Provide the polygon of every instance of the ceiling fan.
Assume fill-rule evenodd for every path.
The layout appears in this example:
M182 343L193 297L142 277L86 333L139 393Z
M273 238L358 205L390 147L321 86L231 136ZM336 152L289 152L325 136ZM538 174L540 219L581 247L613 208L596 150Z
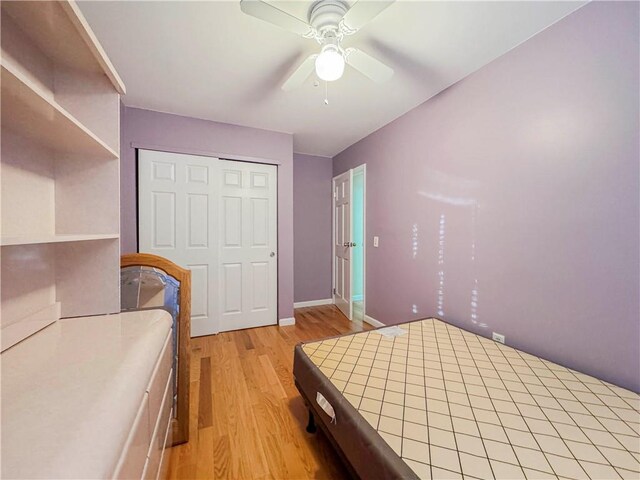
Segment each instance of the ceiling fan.
M241 0L240 7L244 13L275 25L307 38L315 39L321 47L319 52L308 56L282 85L283 90L288 91L299 87L315 71L319 78L328 82L338 80L343 74L346 63L377 83L381 83L389 79L393 74L393 69L366 53L353 47L343 48L341 44L344 37L354 34L396 0L358 1L350 8L347 3L341 0L319 0L311 4L308 15L308 23L291 15L262 0Z

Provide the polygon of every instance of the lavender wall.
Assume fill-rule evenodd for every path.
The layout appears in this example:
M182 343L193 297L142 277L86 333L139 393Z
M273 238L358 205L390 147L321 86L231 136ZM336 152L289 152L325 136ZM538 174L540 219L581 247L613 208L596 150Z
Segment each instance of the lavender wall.
M331 206L332 162L330 158L298 154L294 154L293 170L294 178L294 272L295 281L294 294L295 302L318 300L331 298L331 253Z
M506 335L507 344L640 392L639 169L639 3L594 2L586 6L405 115L334 157L334 175L367 162L367 314L385 323L395 323L436 314L459 326L490 337L492 330ZM380 248L372 248L372 235L380 235Z
M123 107L121 118L121 242L122 253L135 252L137 247L136 202L135 147L182 153L217 156L230 159L249 160L278 164L278 311L279 318L293 318L293 135L214 122L135 108Z

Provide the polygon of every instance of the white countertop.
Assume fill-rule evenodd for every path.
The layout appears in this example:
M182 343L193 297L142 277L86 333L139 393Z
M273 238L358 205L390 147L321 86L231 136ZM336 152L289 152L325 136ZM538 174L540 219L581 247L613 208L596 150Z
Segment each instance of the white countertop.
M171 327L171 316L163 309L60 320L1 354L1 478L108 478L113 472L160 353Z

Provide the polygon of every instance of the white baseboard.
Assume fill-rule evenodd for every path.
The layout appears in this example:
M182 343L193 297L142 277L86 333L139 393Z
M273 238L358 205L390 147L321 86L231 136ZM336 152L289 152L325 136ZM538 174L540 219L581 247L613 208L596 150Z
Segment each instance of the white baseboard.
M365 314L364 319L365 322L375 327L384 327L387 325Z
M293 317L289 317L291 318L287 318L279 319L279 326L290 326L295 325L295 318Z
M294 304L294 308L300 308L325 305L332 304L333 304L333 299L331 298L327 298L329 299L313 300L312 301L296 302Z

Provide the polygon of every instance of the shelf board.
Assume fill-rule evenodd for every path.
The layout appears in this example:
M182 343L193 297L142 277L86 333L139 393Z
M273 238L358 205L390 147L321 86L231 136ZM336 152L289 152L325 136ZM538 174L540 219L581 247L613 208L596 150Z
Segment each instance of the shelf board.
M119 234L33 234L35 235L21 236L4 236L0 237L0 246L30 245L35 244L62 243L71 242L91 241L115 239L119 238Z
M118 154L53 99L52 93L45 90L40 86L29 80L27 76L22 73L20 67L12 62L7 58L1 58L2 125L22 135L57 151L76 154L87 154L101 156L111 159L118 158Z
M116 90L121 94L125 94L125 86L74 0L60 0L52 2L2 1L2 12L8 14L32 39L37 46L50 58L55 62L77 70L93 72L100 72L106 75Z

